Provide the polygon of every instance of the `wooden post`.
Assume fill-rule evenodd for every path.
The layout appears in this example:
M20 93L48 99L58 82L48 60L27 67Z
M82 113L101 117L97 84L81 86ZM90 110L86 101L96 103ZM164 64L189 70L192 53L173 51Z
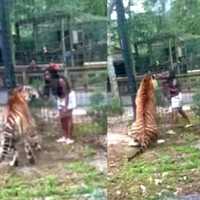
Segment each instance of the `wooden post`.
M72 27L72 16L70 16L69 19L69 30L70 44L71 59L71 66L74 67L75 66L74 57L74 51L73 42Z
M27 76L25 71L23 71L22 74L23 84L27 85L28 84L27 80Z
M63 60L64 70L64 74L67 78L68 75L66 63L66 53L65 38L65 19L63 18L61 18L61 38L62 48Z
M37 57L37 52L38 46L37 48L38 40L38 27L36 22L34 21L32 25L33 31L33 36L34 46L34 50L35 58L34 59L38 58Z

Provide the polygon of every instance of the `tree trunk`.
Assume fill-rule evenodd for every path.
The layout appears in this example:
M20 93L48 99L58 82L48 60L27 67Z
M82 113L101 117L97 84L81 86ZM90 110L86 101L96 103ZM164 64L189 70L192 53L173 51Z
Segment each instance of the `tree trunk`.
M107 41L108 47L108 53L107 64L108 62L107 66L108 74L111 86L111 91L113 96L120 99L119 88L118 89L118 84L116 76L115 71L113 64L113 61L110 50L111 44L111 34L112 33L108 32L107 37L108 43Z
M129 91L131 95L131 98L134 116L134 121L135 119L135 106L136 86L135 74L132 73L136 71L135 70L134 63L133 62L131 52L130 43L128 39L127 27L127 23L125 17L125 13L122 0L116 0L117 22L118 20L118 30L120 41L120 43L124 59L126 71L128 78L128 83Z
M111 87L112 96L113 96L120 99L121 101L120 97L118 85L117 79L114 66L113 63L111 48L112 44L110 43L112 42L111 39L111 34L112 34L110 29L108 29L107 36L107 50L108 54L107 61L107 65L108 75ZM110 17L111 19L111 14L113 10L114 4L114 2L112 2L112 3L109 8L109 5L107 8L109 20L111 20Z
M10 7L9 5L10 1L6 0L1 0L0 3L0 32L1 36L0 40L2 41L2 46L0 47L2 51L3 60L4 64L4 83L7 88L12 88L16 86L16 81L15 77L14 68L13 61L14 63L13 57L14 59L12 48L12 39L10 23Z
M135 56L138 57L139 57L138 45L136 44L134 44Z
M15 24L16 36L16 47L17 45L17 48L20 43L20 27L18 23Z

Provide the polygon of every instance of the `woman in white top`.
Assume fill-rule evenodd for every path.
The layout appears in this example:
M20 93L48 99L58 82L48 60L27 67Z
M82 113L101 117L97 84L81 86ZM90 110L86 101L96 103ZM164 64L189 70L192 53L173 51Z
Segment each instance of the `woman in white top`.
M57 106L59 113L61 124L63 131L63 135L59 140L58 138L57 142L61 142L65 143L70 144L74 142L72 139L73 125L73 121L72 114L73 110L76 106L76 96L74 91L72 90L71 89L68 81L65 77L61 76L58 81L57 96Z

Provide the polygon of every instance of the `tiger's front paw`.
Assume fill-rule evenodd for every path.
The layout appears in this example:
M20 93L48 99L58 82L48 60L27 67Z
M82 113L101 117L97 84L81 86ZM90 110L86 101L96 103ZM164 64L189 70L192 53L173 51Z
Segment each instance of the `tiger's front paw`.
M37 144L35 148L36 151L41 151L42 149L41 145L39 144Z
M14 160L10 162L9 161L9 165L12 167L17 167L19 164L18 160Z

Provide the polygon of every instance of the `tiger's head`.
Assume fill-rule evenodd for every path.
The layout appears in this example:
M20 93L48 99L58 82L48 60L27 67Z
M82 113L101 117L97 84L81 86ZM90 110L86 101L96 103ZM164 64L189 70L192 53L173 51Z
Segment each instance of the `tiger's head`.
M139 87L138 92L141 92L146 94L150 93L150 92L155 90L157 88L158 84L156 79L154 75L146 74L148 75L145 75L141 82Z
M8 100L7 105L9 115L10 114L12 114L12 112L18 121L17 123L23 131L32 124L33 124L33 122L29 109L28 105L28 101L30 98L30 93L25 86L18 86L10 91Z
M156 75L151 75L151 79L154 89L157 89L158 87L158 82L156 78Z
M17 103L28 102L28 101L30 97L30 93L25 86L19 86L13 89L9 92L8 105L11 105Z

